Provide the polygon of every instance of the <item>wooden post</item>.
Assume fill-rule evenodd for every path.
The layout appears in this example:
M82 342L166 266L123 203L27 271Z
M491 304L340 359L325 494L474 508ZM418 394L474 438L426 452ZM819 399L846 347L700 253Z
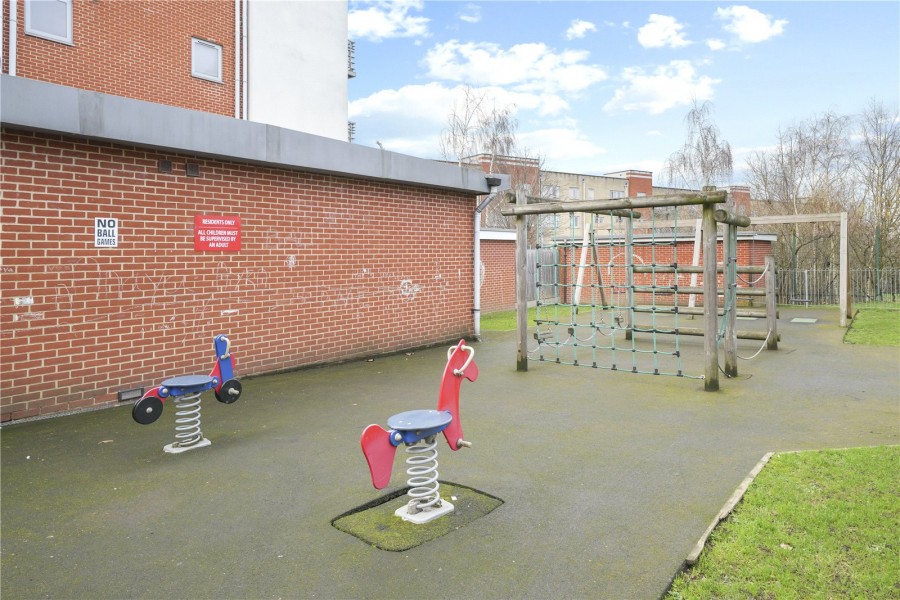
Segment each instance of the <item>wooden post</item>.
M633 322L635 302L634 291L633 232L634 219L628 219L626 223L625 234L625 257L626 279L626 303L627 307L625 319L625 339L629 341L633 340Z
M840 246L839 253L840 271L839 292L840 308L841 312L840 317L840 324L843 328L847 326L847 319L852 317L848 291L849 287L848 242L848 212L840 212Z
M766 270L765 274L766 306L766 321L769 334L767 345L767 350L777 350L778 346L776 302L776 294L775 285L776 277L774 256L769 255L765 257Z
M731 310L725 313L726 324L724 345L725 355L725 374L730 377L738 376L736 338L736 313L737 309L736 294L736 263L737 258L736 239L736 233L737 225L728 224L726 228L726 237L723 243L724 251L723 262L725 274L725 307L727 308L729 300L733 302Z
M703 264L704 268L703 279L704 329L705 373L704 390L709 391L719 391L718 365L717 336L717 230L715 218L715 205L706 203L703 207L702 220L703 250Z
M516 216L517 233L516 238L516 275L517 337L517 371L523 372L528 370L527 341L528 328L527 297L527 216L523 214ZM527 204L527 197L524 191L518 190L516 194L516 206L523 206Z

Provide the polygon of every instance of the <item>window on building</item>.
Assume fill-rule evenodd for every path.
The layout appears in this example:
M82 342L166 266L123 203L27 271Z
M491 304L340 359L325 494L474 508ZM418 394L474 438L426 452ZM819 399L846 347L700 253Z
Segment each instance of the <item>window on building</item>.
M207 80L222 83L222 47L217 44L196 38L192 38L192 76Z
M579 189L576 187L570 187L569 190L569 199L574 200L578 200L579 198Z
M73 12L72 0L25 0L25 33L46 39L67 44L73 44Z
M594 200L595 198L595 190L592 188L588 188L587 191L587 200Z
M616 190L611 190L610 193L610 198L612 199L621 198L625 197L625 193L624 191Z

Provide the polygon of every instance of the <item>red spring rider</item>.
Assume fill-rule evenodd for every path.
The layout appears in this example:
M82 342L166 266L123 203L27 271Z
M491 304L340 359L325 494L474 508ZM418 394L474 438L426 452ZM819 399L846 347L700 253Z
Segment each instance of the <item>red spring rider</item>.
M369 467L374 487L380 489L386 487L390 480L396 448L402 443L406 446L408 470L409 502L394 513L398 516L413 523L420 524L454 511L453 505L440 497L437 467L436 435L442 431L452 451L471 446L463 437L459 416L459 394L463 377L474 382L478 376L478 368L474 361L474 349L462 341L448 350L448 361L442 377L437 410L416 410L399 413L387 419L389 431L376 424L367 426L361 435L361 445Z
M214 348L216 355L216 361L210 375L187 375L164 380L161 386L150 389L134 405L132 415L135 421L141 424L149 424L155 422L161 414L165 400L171 396L176 406L176 441L164 447L167 453L178 453L210 445L211 441L204 437L200 428L200 396L203 391L214 389L215 397L221 402L229 404L239 400L243 386L235 378L234 368L236 361L230 350L230 341L226 335L217 335L214 339Z

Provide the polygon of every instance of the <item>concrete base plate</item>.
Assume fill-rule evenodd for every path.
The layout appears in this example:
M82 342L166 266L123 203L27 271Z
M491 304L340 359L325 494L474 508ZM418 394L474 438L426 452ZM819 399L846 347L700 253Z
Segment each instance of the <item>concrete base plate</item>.
M191 450L204 447L211 445L211 441L206 438L202 438L197 443L186 446L181 446L176 442L164 446L164 450L166 453L179 454Z
M457 484L442 481L440 491L442 498L452 500L453 510L442 517L420 524L411 523L394 514L408 503L407 488L396 491L334 518L331 524L336 528L380 549L397 552L404 551L445 535L486 515L503 504L502 500L480 491Z
M424 510L416 513L409 513L409 503L396 510L394 514L404 520L416 524L423 524L442 516L452 512L454 509L454 505L442 498L439 506L433 507L428 510Z
M798 317L791 319L791 323L814 324L819 320L815 318L807 318Z

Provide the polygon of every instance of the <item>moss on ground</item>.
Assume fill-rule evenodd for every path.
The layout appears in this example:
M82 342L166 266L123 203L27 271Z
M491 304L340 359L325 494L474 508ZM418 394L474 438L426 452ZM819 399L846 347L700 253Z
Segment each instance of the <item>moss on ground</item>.
M388 495L375 502L339 516L332 521L332 525L339 530L352 535L380 549L397 552L404 551L440 537L460 528L489 513L504 503L501 499L458 484L441 482L440 494L443 499L448 500L454 505L454 512L424 524L409 523L394 515L394 511L406 504L408 500L405 489Z

